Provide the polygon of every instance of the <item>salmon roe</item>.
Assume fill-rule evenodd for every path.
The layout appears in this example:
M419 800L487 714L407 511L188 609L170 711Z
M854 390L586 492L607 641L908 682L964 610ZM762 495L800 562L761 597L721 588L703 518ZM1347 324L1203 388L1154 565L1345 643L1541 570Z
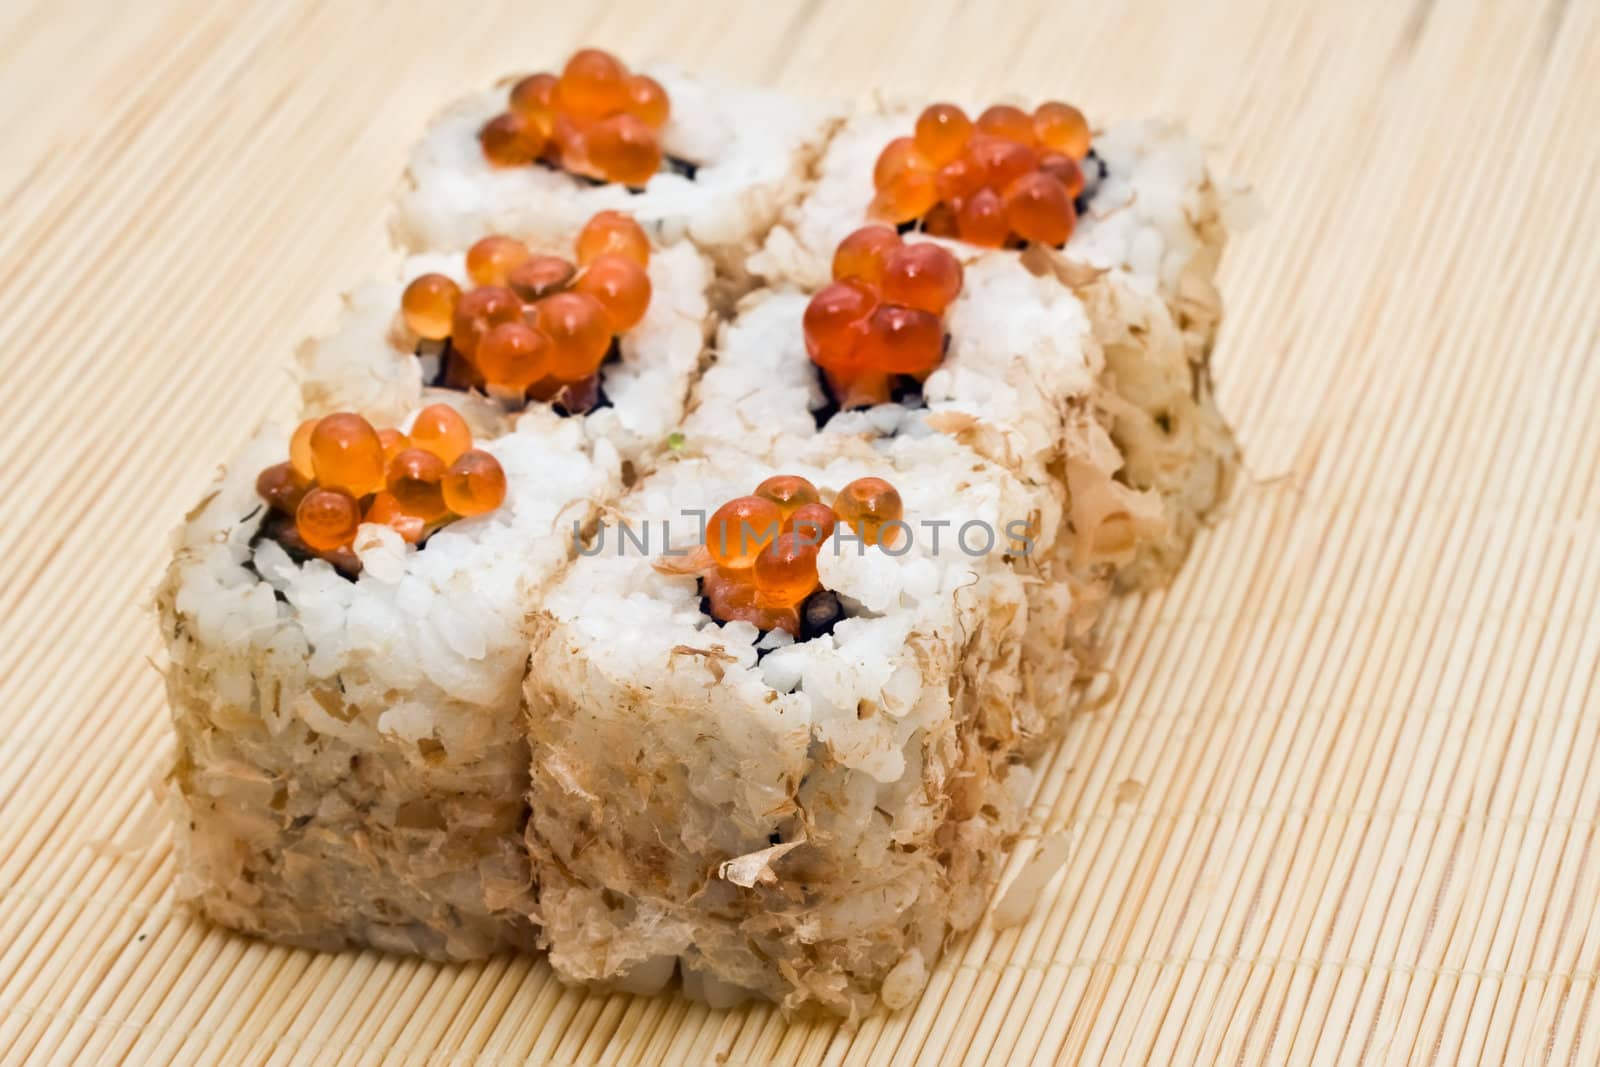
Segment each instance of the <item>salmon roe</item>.
M609 253L592 260L577 283L576 292L593 297L607 313L612 333L622 333L632 329L642 320L648 308L652 290L650 279L644 268L632 259L619 254Z
M593 119L616 113L626 106L628 96L625 83L628 75L623 63L610 53L597 49L581 49L570 57L558 81L556 97L559 107L574 118Z
M360 524L361 514L356 498L342 489L317 487L307 492L300 502L295 513L296 530L307 546L318 552L333 552L350 544Z
M708 521L706 532L706 547L715 563L726 570L744 570L752 566L757 555L779 535L782 525L782 513L779 505L764 497L752 495L737 498L721 506Z
M868 211L871 216L896 225L913 221L927 212L940 201L933 174L929 171L908 169L900 172L877 190Z
M858 229L844 238L836 249L832 262L832 274L835 279L855 278L868 285L880 285L891 253L902 245L900 236L890 227L869 225Z
M418 544L427 533L427 523L422 517L408 513L392 493L385 491L374 495L367 506L362 518L362 522L388 526L396 531L407 543Z
M1032 117L1033 132L1038 143L1044 148L1065 154L1077 161L1082 161L1088 154L1091 143L1091 133L1087 122L1080 109L1064 103L1052 101L1039 104Z
M559 256L551 255L534 255L511 270L506 283L526 304L569 287L577 271L573 263Z
M1056 152L1046 152L1039 157L1039 167L1040 171L1053 177L1062 184L1069 196L1075 198L1083 192L1086 186L1086 181L1081 167L1073 158L1065 154Z
M1071 200L1060 181L1042 171L1021 176L1010 184L1004 196L1005 215L1009 228L1022 239L1049 245L1061 245L1070 237L1075 221Z
M401 295L403 325L423 343L444 343L436 351L442 365L433 383L451 389L484 391L513 409L532 401L559 403L566 412L584 412L603 402L597 375L617 335L636 329L647 313L654 288L647 270L652 249L647 234L629 214L604 210L591 218L575 239L572 258L532 250L525 242L500 234L487 235L468 248L463 265L471 286L464 291L453 278L435 272L412 279Z
M287 514L293 514L310 488L311 481L301 476L291 463L284 462L265 468L257 477L256 492L272 507Z
M418 277L408 284L402 295L402 314L407 327L422 338L429 340L442 340L450 336L455 313L461 294L460 288L453 279L439 273L428 273Z
M963 241L980 247L995 248L1004 247L1009 236L1009 226L1003 200L992 188L982 188L962 204L957 211L957 233Z
M498 167L511 167L531 164L546 152L549 141L541 128L520 114L509 112L494 117L480 130L479 138L485 158L492 165Z
M935 167L943 167L957 160L973 130L973 124L960 107L946 103L936 103L926 108L918 117L913 140L922 157Z
M981 247L998 248L1028 242L1059 246L1070 238L1076 219L1075 200L1086 191L1081 163L1091 151L1091 133L1080 110L1059 101L1046 101L1030 113L1008 103L990 106L973 121L956 104L931 104L917 118L912 136L894 138L883 148L874 167L874 195L868 210L871 217L899 226L920 221L923 230L933 236L958 239Z
M840 521L852 527L857 535L868 545L879 545L885 525L899 522L903 517L903 504L899 494L890 483L880 478L864 476L841 488L832 506ZM897 531L891 530L890 545Z
M923 155L913 137L899 137L890 141L880 154L875 164L873 177L875 187L882 188L902 177L908 172L931 173L935 166L934 162Z
M387 490L401 510L428 522L436 521L447 512L443 497L441 483L447 469L446 465L436 454L419 448L410 448L398 454L389 464L387 470Z
M714 570L703 576L703 593L709 603L710 612L714 618L724 622L745 621L760 626L766 614L757 607L755 585L749 578L748 571L735 574Z
M653 129L659 129L664 126L670 116L670 101L664 88L650 76L636 74L629 77L625 83L628 99L626 110L640 119Z
M771 608L791 608L796 606L820 586L817 563L821 545L794 532L782 534L757 556L752 571L759 606Z
M613 340L611 321L603 305L590 294L582 292L562 292L543 299L537 306L537 327L549 340L549 375L562 382L580 382L596 374Z
M475 362L489 384L522 393L549 374L552 364L552 342L548 335L524 322L519 321L497 325L484 337L478 348Z
M866 226L845 237L832 260L835 281L813 296L801 321L808 355L823 371L841 408L864 407L888 401L895 376L906 375L920 380L936 369L943 355L945 340L941 316L959 294L962 284L961 264L946 248L931 242L906 243L893 230L882 226Z
M464 418L450 405L440 403L427 406L416 415L409 436L412 446L431 452L446 464L451 463L471 446L472 434Z
M537 126L544 136L548 137L552 131L557 108L555 96L560 80L550 73L538 73L521 79L513 85L509 95L510 110Z
M878 302L877 293L872 287L854 278L847 278L830 284L812 297L803 316L802 326L808 354L817 365L833 373L848 374L860 370L859 347L866 334L867 322Z
M706 524L704 548L683 564L663 560L657 567L670 574L697 573L709 613L721 622L748 621L763 630L782 629L800 638L802 606L822 588L818 567L822 546L834 535L839 523L849 523L865 543L880 544L885 526L902 518L901 497L886 480L868 477L851 482L838 493L832 506L823 503L816 485L800 475L780 474L763 480L752 495L734 498L717 509Z
M924 310L885 302L877 305L868 321L866 334L862 342L859 359L869 369L891 374L926 375L936 368L942 354L943 342L943 327L939 317Z
M486 285L468 291L461 296L452 323L451 340L453 347L468 359L473 360L483 337L496 326L506 323L523 321L523 304L514 291L505 286Z
M362 523L390 526L408 543L421 544L430 532L458 517L481 514L501 505L507 492L504 471L491 454L472 447L472 433L460 415L447 405L434 404L417 413L409 434L392 427L377 431L361 415L342 411L302 422L291 440L291 452L308 454L267 467L257 477L256 490L275 516L267 534L331 561L340 569L352 573L361 567L352 545ZM309 477L299 469L302 459L312 466Z
M574 174L597 179L598 175L589 162L588 141L589 126L581 125L566 114L557 114L554 120L551 135L544 155L547 161Z
M490 235L474 243L466 252L465 265L469 277L478 286L505 286L511 271L530 257L529 248L521 241L504 235Z
M1012 105L999 104L991 106L981 113L974 125L979 130L1002 139L1031 147L1037 141L1033 121L1029 114Z
M881 290L884 300L919 309L940 316L960 293L963 279L961 264L947 250L933 243L900 244L886 258L882 271Z
M802 507L820 502L820 495L815 487L809 480L797 475L777 475L764 480L756 489L753 495L769 500L777 505L785 526L795 511Z
M1038 165L1038 157L1032 146L991 135L977 135L968 143L967 158L977 174L981 175L985 187L1002 193L1012 182L1036 169Z
M587 131L587 159L594 176L636 187L642 187L661 166L664 155L655 131L642 119L632 114L620 113L601 120Z
M462 517L481 515L497 508L504 500L507 490L507 481L503 468L493 455L479 449L470 449L449 466L442 479L442 493L444 502L450 511Z
M924 217L922 225L923 232L930 236L954 240L959 238L958 222L955 213L948 203L941 202L932 207Z
M491 118L478 132L485 159L494 167L514 167L540 162L598 180L642 187L659 171L665 157L660 135L671 114L670 100L664 88L654 79L630 72L617 57L600 49L584 49L572 54L559 76L541 72L518 80L508 92L508 110Z
M375 429L361 416L350 413L335 413L320 419L313 429L310 440L316 481L321 487L342 489L357 497L374 492L383 487L384 473L383 445Z
M799 507L785 520L784 531L797 533L815 543L820 544L832 536L837 526L838 516L831 506L817 502L812 502Z
M378 431L386 464L392 461L395 456L411 446L410 439L396 428L386 428Z
M575 253L578 264L587 265L605 254L619 254L632 259L641 266L647 266L650 255L650 242L643 229L633 217L621 212L607 210L596 213L581 229L575 243Z

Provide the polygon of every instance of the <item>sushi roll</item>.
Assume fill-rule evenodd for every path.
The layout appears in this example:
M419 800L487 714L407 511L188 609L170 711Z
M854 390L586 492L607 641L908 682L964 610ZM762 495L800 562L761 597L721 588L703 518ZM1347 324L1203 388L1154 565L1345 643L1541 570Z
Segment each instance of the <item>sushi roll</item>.
M434 120L412 154L393 227L400 244L414 251L458 249L490 231L547 243L567 239L598 210L631 212L660 242L690 241L713 258L724 292L735 294L748 286L743 263L778 217L802 192L812 165L837 121L831 108L764 89L718 85L664 66L634 73L606 52L587 48L570 57L559 75L543 73L505 82L453 104Z
M528 641L525 618L545 583L569 560L574 535L620 487L619 461L608 443L588 440L577 423L549 413L526 415L517 431L477 444L452 409L432 405L381 434L355 414L338 413L310 422L310 434L264 430L236 456L184 525L157 598L169 663L165 678L178 742L171 779L181 895L221 925L288 943L327 949L357 944L454 960L533 945L528 863L523 843L528 759L521 695Z
M1029 623L1023 582L1006 555L1026 551L1031 492L947 437L878 443L846 438L794 444L779 470L737 446L692 441L631 493L560 582L548 590L535 617L527 695L532 762L528 838L544 935L555 970L568 979L648 992L680 970L686 990L720 1005L754 994L795 1009L809 1004L854 1017L879 1002L898 1008L913 1000L947 938L980 918L1002 849L1017 828L1030 778L1015 754L1019 656ZM821 515L807 574L796 584L788 546L811 512ZM734 514L762 537L763 509L790 531L777 540L728 541Z
M463 252L418 254L405 259L397 278L369 283L348 294L336 329L303 345L299 353L303 404L309 415L351 409L387 425L427 402L442 401L458 408L479 435L497 436L510 430L526 410L555 410L578 418L589 437L607 440L630 465L643 469L678 425L702 357L711 316L712 269L707 259L685 241L653 249L642 228L626 215L600 211L571 240L534 246L504 235L483 236Z

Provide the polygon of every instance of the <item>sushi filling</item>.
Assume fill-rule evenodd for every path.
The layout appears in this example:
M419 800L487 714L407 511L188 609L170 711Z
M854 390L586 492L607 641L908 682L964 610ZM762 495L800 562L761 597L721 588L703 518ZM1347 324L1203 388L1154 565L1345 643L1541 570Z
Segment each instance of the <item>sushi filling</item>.
M648 76L630 72L618 58L600 49L583 49L571 56L560 76L541 71L515 82L508 95L508 110L492 117L479 129L478 138L486 161L497 168L536 165L563 171L592 184L618 183L640 193L651 177L665 169L692 180L698 168L694 162L666 157L659 134L670 116L670 102L664 87Z
M1082 112L1068 104L1048 100L1030 114L1012 105L991 105L973 122L960 107L945 103L930 105L917 118L913 135L894 138L879 154L874 169L874 194L869 215L897 227L918 226L928 234L990 248L1016 247L1029 242L1060 248L1068 241L1104 168L1092 152L1090 130Z
M654 565L665 573L698 574L702 611L719 622L748 621L764 634L778 629L801 641L828 633L846 613L838 596L822 587L817 564L819 554L838 534L841 523L862 546L896 544L904 511L901 497L891 484L877 477L858 478L841 488L831 504L824 504L816 485L799 475L776 475L763 481L751 495L736 498L717 508L706 525L704 545L684 557L662 557Z
M585 414L607 404L599 378L604 363L621 358L617 337L638 325L648 310L653 288L647 271L650 255L649 240L631 216L604 210L590 219L576 239L575 262L556 255L534 253L520 240L496 234L480 239L466 253L466 272L473 286L465 291L445 274L428 273L411 280L401 296L401 312L406 328L419 339L414 349L430 386L487 394L512 411L534 402L548 403L561 415Z
M949 345L942 314L961 292L963 277L961 263L947 250L932 242L905 243L894 229L873 224L854 231L839 244L832 262L833 281L811 298L802 320L806 350L819 370L832 410L863 408L914 397L920 400L921 383L938 367Z
M361 524L388 525L406 542L421 547L432 533L453 521L492 512L504 502L507 484L504 470L492 454L473 447L472 434L463 417L448 405L434 404L418 413L408 434L390 427L379 432L361 415L341 412L302 422L291 439L289 460L263 469L256 482L257 495L271 508L257 535L277 541L296 563L320 557L350 579L358 575L362 565L352 546Z

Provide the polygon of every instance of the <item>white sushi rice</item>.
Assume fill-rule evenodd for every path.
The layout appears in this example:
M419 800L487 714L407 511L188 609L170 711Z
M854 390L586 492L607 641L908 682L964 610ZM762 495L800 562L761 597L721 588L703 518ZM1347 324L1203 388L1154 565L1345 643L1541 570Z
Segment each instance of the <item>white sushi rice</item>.
M1024 580L1000 549L984 554L983 528L1003 534L1011 520L1026 519L1033 493L946 437L877 442L842 438L796 443L778 467L720 442L693 446L634 490L612 519L652 533L651 555L660 555L664 522L677 549L699 543L695 510L708 513L775 472L802 474L818 485L826 500L846 482L870 474L890 479L902 496L911 533L892 554L851 544L826 546L818 559L821 581L853 609L828 635L798 642L704 615L695 577L662 574L632 542L620 553L615 529L547 592L536 620L527 693L533 760L529 841L550 961L562 976L643 991L669 978L676 960L689 989L720 1003L751 992L795 1008L812 1001L845 1015L910 1002L947 937L977 921L1005 838L1015 830L1027 771L1007 759L1017 740L1018 660L1029 626ZM946 522L935 549L924 521Z
M466 958L532 942L527 861L521 843L528 766L521 693L527 650L526 616L546 579L569 559L574 523L584 524L619 487L619 461L607 442L588 442L577 424L548 414L542 423L479 445L500 460L509 481L506 501L492 513L447 525L418 550L386 527L363 525L354 545L364 567L354 582L320 559L298 564L273 540L255 537L268 510L253 490L256 473L287 455L287 431L265 429L238 455L184 527L157 600L169 656L168 690L179 740L173 790L180 862L179 892L222 924L292 943L327 948L359 943L442 958Z
M399 312L402 291L412 279L429 272L444 274L469 289L463 252L419 254L405 259L396 278L366 283L349 293L335 329L303 345L298 353L304 406L309 417L339 410L357 411L379 426L394 425L404 414L427 402L447 402L461 411L478 434L494 437L518 423L516 412L483 395L425 386L423 361L415 355L418 338L407 329ZM709 261L686 242L653 249L648 268L653 293L644 319L619 338L620 358L606 362L601 369L602 386L609 404L574 419L591 439L608 441L627 462L643 468L680 423L692 381L700 365L711 320L709 297L713 274ZM573 257L571 240L559 244L536 246L533 251ZM529 405L536 422L548 408L536 402Z
M542 241L568 240L599 209L629 211L663 243L688 239L712 257L725 284L743 277L743 261L782 212L804 189L810 168L836 121L837 108L762 88L722 86L662 65L643 70L662 84L670 97L671 115L661 134L666 155L696 165L694 178L663 169L637 194L618 184L596 184L549 167L494 168L484 160L477 134L486 121L506 109L511 79L451 105L432 122L411 157L393 226L398 242L414 251L461 248L489 231Z

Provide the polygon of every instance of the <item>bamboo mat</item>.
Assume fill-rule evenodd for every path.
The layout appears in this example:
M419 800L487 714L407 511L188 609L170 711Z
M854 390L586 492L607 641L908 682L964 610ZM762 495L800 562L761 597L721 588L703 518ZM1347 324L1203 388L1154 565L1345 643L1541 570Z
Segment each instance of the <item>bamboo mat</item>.
M0 535L0 1060L177 1062L455 1060L609 1063L804 1062L1600 1062L1595 1003L1600 966L1600 683L1600 196L1600 7L1591 0L1160 3L738 2L443 5L9 0L0 11L0 495L11 508ZM150 792L169 745L148 600L172 525L261 417L292 412L291 345L330 319L339 291L386 261L385 209L407 146L435 106L499 73L549 63L582 42L805 91L1025 92L1066 95L1097 117L1176 114L1213 144L1218 168L1256 183L1270 215L1229 249L1221 279L1228 310L1216 366L1222 407L1239 428L1253 474L1170 591L1120 608L1119 700L1076 721L1043 773L1030 832L1076 827L1078 849L1022 927L980 930L949 953L918 1005L847 1032L826 1023L788 1024L765 1006L717 1013L674 997L593 996L562 988L536 959L448 967L372 954L315 955L210 930L173 903L169 843Z

